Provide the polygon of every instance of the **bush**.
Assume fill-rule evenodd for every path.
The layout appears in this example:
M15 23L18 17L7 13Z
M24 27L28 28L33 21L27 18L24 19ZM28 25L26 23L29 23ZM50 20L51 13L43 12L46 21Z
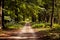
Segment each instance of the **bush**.
M10 29L20 29L18 28L22 27L22 25L14 25L7 27Z
M60 25L59 27L55 27L54 30L58 32L60 32Z
M50 23L45 23L45 27L50 27Z
M36 24L32 25L32 28L38 28L46 26L42 23L38 24Z
M58 24L54 24L53 26L55 29L56 30L60 30L60 25Z
M19 22L19 24L24 25L25 25L25 21L21 21L23 22Z
M7 23L3 25L6 27L4 28L9 29L17 29L23 26L20 24L15 24L11 23Z
M37 23L34 22L30 22L32 26L33 25Z
M60 32L60 25L58 24L54 24L53 27L55 29L52 29L53 31Z
M55 28L60 26L59 24L53 24L54 29Z

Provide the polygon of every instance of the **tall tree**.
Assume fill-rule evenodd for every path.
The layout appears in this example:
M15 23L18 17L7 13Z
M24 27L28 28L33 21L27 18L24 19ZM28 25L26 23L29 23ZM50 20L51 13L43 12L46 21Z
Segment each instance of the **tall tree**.
M53 20L54 8L54 0L52 0L52 8L51 19L51 23L50 27L52 28L53 24Z

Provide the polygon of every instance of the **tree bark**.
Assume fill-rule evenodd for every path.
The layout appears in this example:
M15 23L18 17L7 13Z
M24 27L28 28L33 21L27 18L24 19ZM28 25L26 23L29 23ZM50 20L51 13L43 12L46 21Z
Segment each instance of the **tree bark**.
M23 21L25 21L25 15L23 15Z
M53 20L54 8L54 0L52 0L52 10L51 19L51 23L50 27L52 28L53 24Z
M36 16L34 15L32 15L32 22L36 22Z
M4 30L5 29L4 22L4 13L2 9L2 14L3 12L2 17L2 29ZM4 1L0 1L3 2L1 6L2 6L3 9L4 7Z
M41 20L41 17L39 12L38 14L38 22L42 21Z
M15 10L15 14L17 17L15 18L15 22L19 23L18 22L18 10L17 11L16 7L17 9L16 0L15 1L15 8L16 6Z

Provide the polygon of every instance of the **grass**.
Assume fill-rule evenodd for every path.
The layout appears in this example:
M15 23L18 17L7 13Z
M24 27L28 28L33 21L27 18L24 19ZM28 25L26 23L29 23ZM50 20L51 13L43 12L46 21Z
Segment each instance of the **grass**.
M37 31L46 31L50 30L50 28L36 28Z

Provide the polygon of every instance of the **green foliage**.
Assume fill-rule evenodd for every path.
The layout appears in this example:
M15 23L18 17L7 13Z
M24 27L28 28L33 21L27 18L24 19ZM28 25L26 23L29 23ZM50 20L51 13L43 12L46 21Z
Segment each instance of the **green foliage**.
M60 25L59 24L55 24L53 25L54 29L52 30L60 31Z
M8 20L11 21L11 20L10 16L4 16L4 20Z
M45 23L45 27L50 27L50 23Z
M60 31L60 26L58 27L55 28L56 31Z
M27 18L31 20L31 22L36 22L36 21L40 23L40 22L44 22L44 25L47 27L51 26L49 25L51 24L47 22L49 22L51 16L52 10L52 0L32 0L34 1L30 0L4 0L4 6L3 10L4 14L4 20L10 20L8 21L13 20L14 20L15 23L17 20L18 24L20 22L21 25L24 25L26 23L21 21L25 21ZM54 24L55 22L58 23L59 22L60 23L59 21L60 19L59 15L60 17L60 12L59 14L60 10L59 12L60 8L60 4L59 6L60 2L59 4L60 0L56 0L55 2L54 9L54 15L53 20L54 18ZM39 28L40 27L44 27L43 24L36 24L35 26L35 23L32 23L33 26ZM6 23L8 23L7 21ZM47 23L45 23L46 21ZM13 25L14 25L14 24L13 23Z
M55 40L59 40L60 36L58 33L50 33L49 35L50 39Z
M59 24L53 24L54 29L55 28L60 26Z
M18 29L24 26L21 26L23 25L16 23L12 23L10 22L5 24L5 28L10 29Z
M21 21L23 22L19 22L19 24L24 25L25 25L25 21Z
M32 28L40 28L46 26L42 23L38 24L36 24L32 25Z

